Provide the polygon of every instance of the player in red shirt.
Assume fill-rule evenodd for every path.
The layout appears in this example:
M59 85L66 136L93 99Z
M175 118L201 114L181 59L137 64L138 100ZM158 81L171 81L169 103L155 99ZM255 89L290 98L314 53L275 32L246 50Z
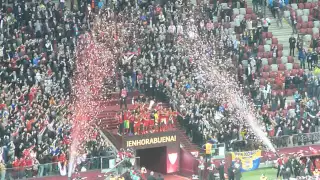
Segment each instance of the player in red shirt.
M176 119L177 115L176 111L169 110L168 114L169 112L169 119L168 126L169 128L173 128L174 124L174 120Z
M123 112L122 111L118 113L117 114L115 118L118 120L119 126L118 124L119 127L119 131L118 132L121 136L123 132Z
M140 125L139 130L139 134L144 134L145 129L144 124L144 120L142 115L141 115L139 123Z
M160 126L159 131L164 131L166 127L167 123L167 118L165 113L164 110L162 110L159 112L159 116Z
M146 134L150 129L150 113L149 112L145 112L144 116L144 120L145 132Z
M139 133L140 123L140 118L139 120L138 116L137 114L134 122L134 134L138 134Z
M129 120L130 123L129 128L129 132L133 134L134 134L134 123L136 118L135 113L136 112L132 112L130 117Z
M279 178L282 167L283 169L284 161L283 153L280 158L277 159L277 178Z
M144 126L143 134L146 134L148 132L149 126L149 119L143 119L143 125L144 123L143 127Z

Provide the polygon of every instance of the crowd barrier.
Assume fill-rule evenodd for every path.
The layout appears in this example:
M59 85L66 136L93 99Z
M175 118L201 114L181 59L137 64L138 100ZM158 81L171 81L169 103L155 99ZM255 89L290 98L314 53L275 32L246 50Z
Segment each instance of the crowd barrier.
M20 167L9 168L5 168L0 170L0 176L5 178L9 180L18 179L37 178L41 178L49 176L65 176L68 172L68 161L65 163L60 164L62 168L59 168L59 162L55 162L51 163ZM116 156L103 156L101 157L97 157L82 159L81 158L77 159L74 171L75 172L98 170L102 170L100 171L103 172L114 170L117 166L119 169L120 165L116 166Z
M270 137L269 138L274 146L277 148L295 147L300 146L311 144L314 144L320 141L320 132L315 132L313 133L307 133L295 134L290 136L286 136ZM254 140L250 139L246 140L238 140L231 142L232 151L238 152L242 151L246 151L255 150L259 148L263 147L263 145L261 141Z
M315 132L313 133L305 133L297 134L290 136L286 136L272 137L270 138L272 142L277 148L290 147L302 146L303 145L314 144L320 141L320 132Z

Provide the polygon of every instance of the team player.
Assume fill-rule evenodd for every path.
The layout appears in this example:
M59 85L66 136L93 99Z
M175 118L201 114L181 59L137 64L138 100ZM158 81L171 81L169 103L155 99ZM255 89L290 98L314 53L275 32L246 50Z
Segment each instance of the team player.
M163 107L158 105L153 109L148 109L146 104L135 104L135 109L132 111L127 110L123 110L116 115L116 119L118 120L119 124L119 134L143 134L150 133L158 131L163 132L173 128L175 123L175 120L178 114L177 112L167 108L163 108Z

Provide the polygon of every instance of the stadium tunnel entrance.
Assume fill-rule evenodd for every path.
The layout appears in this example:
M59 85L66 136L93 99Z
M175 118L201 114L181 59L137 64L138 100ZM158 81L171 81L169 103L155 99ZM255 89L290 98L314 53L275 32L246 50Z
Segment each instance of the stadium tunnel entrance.
M157 172L162 174L166 174L167 173L166 154L167 149L164 145L163 147L157 147L153 148L141 149L136 150L136 156L140 158L139 162L139 166L141 167L145 167L147 169L151 171Z

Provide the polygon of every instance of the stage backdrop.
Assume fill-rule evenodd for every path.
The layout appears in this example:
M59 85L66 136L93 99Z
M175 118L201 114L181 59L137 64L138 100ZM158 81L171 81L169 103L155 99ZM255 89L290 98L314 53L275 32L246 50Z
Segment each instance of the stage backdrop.
M178 172L180 167L180 141L179 137L175 131L167 131L169 132L155 133L142 135L132 136L125 136L122 140L123 148L142 149L161 147L165 146L167 149L167 158L166 162L167 168L167 173L171 173Z
M255 150L255 151L237 152L233 152L231 153L232 157L232 163L234 163L238 160L242 161L241 162L241 171L243 172L250 171L254 170L258 168L260 164L261 152L261 150Z

